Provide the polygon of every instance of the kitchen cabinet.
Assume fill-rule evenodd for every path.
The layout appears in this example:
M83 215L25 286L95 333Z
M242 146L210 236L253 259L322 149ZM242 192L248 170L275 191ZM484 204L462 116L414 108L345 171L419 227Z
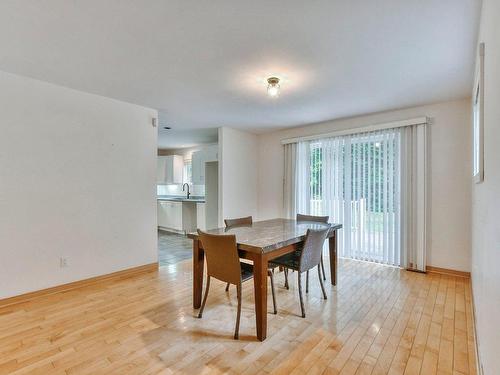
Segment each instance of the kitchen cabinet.
M205 203L198 203L196 204L197 214L197 228L201 230L206 230L205 207Z
M176 231L183 231L183 223L182 206L182 202L164 201L159 200L157 204L157 208L158 226L164 228L168 229L172 229Z
M168 215L167 202L165 201L157 201L157 223L158 227L168 227Z
M180 202L169 202L170 204L170 208L169 219L170 227L176 230L181 231L183 230L183 204Z
M197 226L197 202L158 200L157 203L157 224L160 229L177 232L185 233L195 231Z
M205 173L204 168L205 170L204 152L202 151L197 151L192 154L192 181L193 185L203 185L204 183L205 177L204 175Z
M183 175L184 161L182 156L176 155L170 155L166 156L158 156L157 163L157 184L181 184L183 181Z
M204 150L205 154L205 162L218 161L218 145L212 145L210 146L209 146Z
M195 185L205 185L205 162L218 161L218 145L213 145L205 148L192 154L192 183Z

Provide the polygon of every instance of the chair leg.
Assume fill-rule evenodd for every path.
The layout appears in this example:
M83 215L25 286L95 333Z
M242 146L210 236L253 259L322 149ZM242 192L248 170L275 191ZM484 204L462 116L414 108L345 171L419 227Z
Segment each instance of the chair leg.
M320 261L322 273L323 275L323 280L327 281L326 280L326 276L324 266L323 256L321 255Z
M207 297L209 292L210 284L210 276L207 276L207 280L205 293L200 310L198 316L198 318L202 318L203 311L206 303Z
M239 337L239 330L241 311L241 285L237 285L237 296L238 302L237 315L235 331L234 338L235 339L237 340Z
M302 291L301 274L300 270L299 272L298 270L298 284L300 303L302 315L302 318L305 318L305 313L303 300Z
M227 293L229 291L230 283L227 283L225 290Z
M284 269L285 281L285 287L288 291L289 290L288 275L288 269L286 268Z
M272 295L274 311L274 314L277 314L277 308L275 292L274 281L273 272L269 271L268 272L270 278Z
M320 266L318 264L318 275L322 291L324 299L326 300L327 298L323 282L320 270Z
M309 289L309 271L306 271L306 293L308 293Z

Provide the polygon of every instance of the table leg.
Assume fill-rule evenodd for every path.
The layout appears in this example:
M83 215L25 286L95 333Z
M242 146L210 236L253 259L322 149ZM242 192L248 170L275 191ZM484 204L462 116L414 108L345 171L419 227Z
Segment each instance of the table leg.
M204 251L200 248L199 244L200 240L193 240L193 306L195 309L200 308L201 304L202 296L203 281L204 267Z
M329 255L330 263L331 283L333 286L337 285L337 238L336 231L334 231L333 236L329 238Z
M266 255L257 255L254 259L254 287L255 301L256 323L257 338L261 341L265 341L267 334L267 276L268 263Z

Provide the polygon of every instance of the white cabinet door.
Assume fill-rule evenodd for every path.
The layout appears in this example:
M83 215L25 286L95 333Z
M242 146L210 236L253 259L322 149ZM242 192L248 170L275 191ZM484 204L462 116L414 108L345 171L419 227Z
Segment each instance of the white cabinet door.
M207 146L205 149L192 153L192 183L195 185L205 185L205 162L218 161L218 145Z
M182 156L176 155L167 156L167 164L166 179L166 183L171 184L181 184L183 181L183 173L184 161Z
M164 184L166 180L166 157L159 156L157 159L157 184Z
M183 230L182 209L182 202L164 201L157 201L157 225L160 227L181 231Z
M204 175L205 165L203 151L197 151L192 154L192 181L193 185L203 185L204 183Z
M217 161L218 159L218 145L212 145L210 146L209 146L204 150L205 154L204 160L207 162Z
M157 224L159 227L163 227L168 228L168 201L158 201L157 204Z
M170 203L170 207L169 214L170 222L169 220L170 225L169 227L179 231L183 230L182 209L182 202L168 202Z
M178 184L182 183L183 175L183 170L184 164L183 157L178 155L171 155L167 156L159 156L157 163L157 184Z
M166 201L165 208L166 225L164 226L167 228L173 228L173 224L172 207L172 202L168 201Z

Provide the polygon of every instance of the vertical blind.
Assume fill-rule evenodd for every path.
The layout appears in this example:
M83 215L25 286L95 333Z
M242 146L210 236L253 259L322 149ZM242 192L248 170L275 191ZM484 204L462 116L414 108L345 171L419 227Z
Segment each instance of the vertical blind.
M339 256L425 270L425 193L425 173L423 173L425 146L424 125L417 125L298 142L285 145L285 211L288 217L294 217L296 213L315 215L328 215L331 222L343 223L339 238Z
M345 224L340 239L340 256L395 265L400 265L400 184L400 133L398 129L387 130L318 140L300 143L308 144L310 155L309 213L313 215L329 215L333 220Z

